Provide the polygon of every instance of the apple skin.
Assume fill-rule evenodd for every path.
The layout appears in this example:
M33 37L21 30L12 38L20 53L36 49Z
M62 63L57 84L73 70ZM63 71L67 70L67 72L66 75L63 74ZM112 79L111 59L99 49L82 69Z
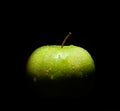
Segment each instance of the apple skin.
M66 46L65 45L62 49L60 45L47 45L38 48L34 51L33 52L30 56L27 62L27 74L32 77L35 79L33 80L45 79L56 80L62 78L62 79L75 77L80 78L86 77L87 76L95 72L95 66L94 61L91 56L89 52L83 48L76 46L72 45Z

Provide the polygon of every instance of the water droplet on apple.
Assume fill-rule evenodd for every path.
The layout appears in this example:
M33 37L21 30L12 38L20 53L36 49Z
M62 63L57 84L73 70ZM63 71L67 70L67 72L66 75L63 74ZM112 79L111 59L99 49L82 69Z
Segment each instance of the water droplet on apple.
M45 73L47 76L49 72L48 68L45 72Z
M72 68L71 66L72 70L75 70L75 67L72 63Z

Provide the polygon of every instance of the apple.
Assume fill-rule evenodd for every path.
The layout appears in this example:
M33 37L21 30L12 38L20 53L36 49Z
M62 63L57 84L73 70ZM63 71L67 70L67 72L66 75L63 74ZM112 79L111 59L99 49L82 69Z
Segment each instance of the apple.
M89 52L86 50L84 48L72 45L66 46L63 47L63 45L66 40L71 34L70 32L62 44L62 46L56 45L48 45L37 48L31 55L28 60L27 65L27 70L28 74L34 78L34 80L45 78L50 78L51 80L56 79L63 78L78 77L82 78L83 77L87 76L92 73L94 72L95 68L94 62Z
M94 61L92 57L89 52L85 49L81 47L73 45L64 46L65 42L71 34L71 32L69 32L69 33L64 40L61 46L59 45L50 45L42 46L38 48L34 51L33 52L30 56L27 62L27 74L31 77L32 77L34 81L38 80L47 79L53 80L73 78L83 78L88 76L94 73L95 69L95 66Z

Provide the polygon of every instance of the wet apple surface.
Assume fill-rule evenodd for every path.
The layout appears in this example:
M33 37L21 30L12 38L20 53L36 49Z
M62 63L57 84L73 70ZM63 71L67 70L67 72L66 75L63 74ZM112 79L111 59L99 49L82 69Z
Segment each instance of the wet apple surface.
M30 76L33 76L34 80L37 79L48 78L52 79L63 78L67 78L75 76L76 77L81 77L81 78L90 74L94 72L95 71L95 67L94 62L91 56L88 52L88 51L80 47L72 45L66 46L65 45L62 49L60 46L54 45L43 46L35 50L31 55L28 60L27 67L27 71Z

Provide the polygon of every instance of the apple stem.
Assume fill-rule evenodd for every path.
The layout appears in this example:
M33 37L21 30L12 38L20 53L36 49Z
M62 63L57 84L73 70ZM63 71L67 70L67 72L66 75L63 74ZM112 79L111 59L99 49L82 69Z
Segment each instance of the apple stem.
M62 43L61 47L62 49L65 43L68 38L68 36L69 38L72 33L70 31L67 36L65 38Z

